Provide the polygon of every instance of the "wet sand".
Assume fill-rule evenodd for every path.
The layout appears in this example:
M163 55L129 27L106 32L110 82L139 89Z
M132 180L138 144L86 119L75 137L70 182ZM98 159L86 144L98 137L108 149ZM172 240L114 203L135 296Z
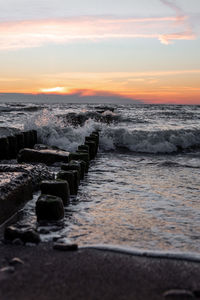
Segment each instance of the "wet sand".
M28 246L0 245L0 300L29 300L36 299L40 300L89 299L99 299L103 300L110 299L131 299L142 300L146 299L151 300L164 299L163 293L172 289L185 289L196 295L196 298L181 298L184 299L198 299L200 292L200 263L184 260L165 258L150 258L139 256L92 249L80 249L77 251L64 251L54 250L51 244L45 244L43 243L38 246ZM16 257L23 261L17 262L14 266L10 266L9 262Z

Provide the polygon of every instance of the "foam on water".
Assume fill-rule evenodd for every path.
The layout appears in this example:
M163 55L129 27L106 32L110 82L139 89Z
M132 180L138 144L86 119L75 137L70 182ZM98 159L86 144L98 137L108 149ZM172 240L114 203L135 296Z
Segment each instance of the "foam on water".
M139 129L124 125L118 115L110 111L105 111L100 115L104 117L108 116L112 119L106 119L100 120L99 113L87 111L79 113L70 113L57 116L54 112L45 109L33 115L25 122L24 129L36 129L38 132L39 141L52 146L56 146L69 151L74 151L78 145L84 142L84 138L94 130L101 129L100 140L100 148L103 150L116 150L119 148L124 148L130 151L141 153L171 153L183 150L198 148L200 147L200 129L191 127L185 129L181 126L178 128L169 125L158 130L146 125L146 129ZM105 120L110 124L104 123ZM116 124L116 120L118 120L118 124ZM75 122L75 126L71 125Z
M191 148L200 148L200 129L193 129L165 130L153 131L135 130L127 128L114 127L110 127L104 129L101 133L100 145L103 150L113 150L121 147L131 151L143 153L170 153Z
M77 197L71 197L69 205L65 207L65 219L58 224L48 224L40 226L36 223L35 206L36 196L33 201L28 203L27 214L23 224L37 226L43 241L51 241L58 238L63 241L77 243L81 245L88 245L100 243L134 247L138 249L142 249L166 251L199 252L200 241L199 234L200 223L199 218L199 168L186 168L182 164L186 158L181 154L176 156L164 155L157 157L153 155L133 155L129 153L101 153L91 165L89 173L81 183ZM188 159L187 164L195 162Z
M98 125L96 122L91 119L87 120L84 124L84 126L79 126L75 128L64 122L63 120L46 109L45 109L40 112L36 114L25 123L24 128L28 130L29 129L33 129L37 130L38 134L38 141L41 143L47 144L51 146L56 146L62 149L69 151L75 151L80 144L84 143L85 139L85 136L89 135L93 130L97 129Z
M50 224L43 227L37 224L35 213L35 202L38 195L34 197L33 201L27 204L21 226L35 226L41 233L42 241L48 241L57 237L67 241L77 242L81 245L96 244L111 244L134 247L151 251L162 251L199 252L200 247L199 228L199 179L200 157L200 107L186 106L143 105L115 106L115 110L101 105L69 105L63 104L50 105L46 104L37 111L33 105L17 105L10 109L12 105L5 105L5 109L10 108L1 115L3 126L14 125L24 126L24 129L34 129L38 131L39 142L58 147L73 152L93 130L100 129L100 150L96 159L91 163L89 172L81 183L77 197L71 197L69 205L65 207L65 218L61 224Z

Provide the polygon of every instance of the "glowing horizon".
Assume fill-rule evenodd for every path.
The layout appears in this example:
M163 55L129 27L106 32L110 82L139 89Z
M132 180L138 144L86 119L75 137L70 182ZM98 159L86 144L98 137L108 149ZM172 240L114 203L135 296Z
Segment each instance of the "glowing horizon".
M40 89L40 93L47 93L51 94L52 93L60 95L58 94L64 94L66 91L64 87L52 87L50 88L42 88Z
M13 3L13 7L6 4L0 12L0 60L1 64L0 77L0 93L52 94L65 95L78 95L79 97L105 95L111 97L115 95L120 97L140 100L146 103L167 103L200 104L200 63L198 50L200 46L200 6L197 0L191 0L189 5L186 0L152 0L153 4L146 0L141 0L141 3L127 0L122 4L103 0L100 5L94 0L91 4L88 0L83 4L78 0L67 5L60 0L56 3L52 0L45 4L47 6L28 11L24 5L24 0L19 0L19 9L15 11L15 0L9 0ZM30 0L30 6L35 7L37 1Z

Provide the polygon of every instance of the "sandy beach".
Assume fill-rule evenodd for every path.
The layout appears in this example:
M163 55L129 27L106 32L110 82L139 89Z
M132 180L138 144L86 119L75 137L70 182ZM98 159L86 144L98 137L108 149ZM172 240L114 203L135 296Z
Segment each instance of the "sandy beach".
M165 299L163 294L170 290L186 290L186 297L172 299L198 299L200 288L200 263L173 259L140 257L128 254L116 253L91 249L80 249L77 251L61 251L53 249L51 244L42 243L38 246L28 246L0 245L1 258L0 265L1 270L0 275L0 300L26 300L37 299L41 300L72 299L125 299L147 300ZM13 258L18 258L19 261L12 262Z

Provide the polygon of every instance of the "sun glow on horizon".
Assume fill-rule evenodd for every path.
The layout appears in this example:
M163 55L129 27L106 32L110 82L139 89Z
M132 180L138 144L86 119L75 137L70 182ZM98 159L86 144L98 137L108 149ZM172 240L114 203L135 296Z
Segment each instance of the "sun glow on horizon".
M62 94L66 92L66 88L62 87L56 87L52 88L42 88L41 87L40 92L45 93L60 93L58 94L62 93Z
M66 99L74 101L78 99L85 101L92 98L102 100L116 97L151 103L169 103L200 104L200 63L198 50L200 46L200 11L199 0L174 0L135 1L125 0L125 2L99 1L41 1L44 5L36 1L30 0L30 8L24 5L24 0L19 0L17 6L14 0L10 0L5 3L0 11L0 93L21 94L30 94L38 98L55 98Z

